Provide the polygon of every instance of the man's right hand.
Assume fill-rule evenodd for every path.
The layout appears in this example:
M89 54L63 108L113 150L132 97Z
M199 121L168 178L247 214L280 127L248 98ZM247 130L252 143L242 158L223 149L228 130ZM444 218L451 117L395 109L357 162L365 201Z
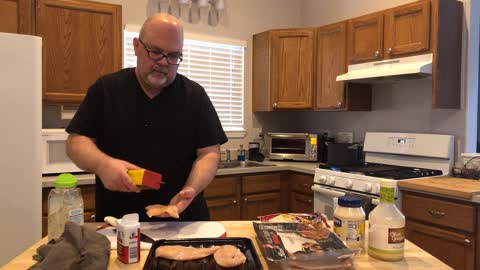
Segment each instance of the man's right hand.
M130 192L140 192L139 188L134 185L126 172L131 169L141 169L141 168L126 161L109 157L98 165L96 173L99 177L103 183L106 188L113 191Z

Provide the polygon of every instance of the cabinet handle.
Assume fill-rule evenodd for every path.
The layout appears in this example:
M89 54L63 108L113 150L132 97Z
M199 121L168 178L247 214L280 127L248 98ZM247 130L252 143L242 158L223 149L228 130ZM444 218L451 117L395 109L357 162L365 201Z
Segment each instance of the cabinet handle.
M244 202L248 202L248 198L244 198Z
M312 200L310 199L309 198L308 203L312 203Z
M464 241L463 241L465 245L465 246L469 246L470 244L470 240L468 239L464 239Z
M337 107L338 108L342 107L342 102L338 102Z
M303 183L305 184L302 184L302 185L304 188L308 188L312 186L307 184Z
M437 210L428 210L428 213L433 217L437 218L441 218L445 216L445 213Z
M387 54L390 55L391 55L392 51L392 48L388 48L387 50Z
M91 221L95 221L95 215L94 214L90 216L90 219Z
M273 106L273 108L277 108L277 103L274 103Z
M375 57L379 57L380 55L380 51L375 51L374 55Z
M235 200L232 201L233 204L237 204L237 201Z

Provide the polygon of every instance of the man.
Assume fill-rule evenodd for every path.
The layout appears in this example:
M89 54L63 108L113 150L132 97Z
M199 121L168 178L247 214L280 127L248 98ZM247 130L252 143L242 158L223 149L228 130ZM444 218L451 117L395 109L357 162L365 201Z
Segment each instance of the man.
M126 69L102 77L93 84L68 127L67 154L79 167L96 174L96 219L101 222L105 216L110 215L119 218L128 213L139 213L142 221L152 221L145 214L145 206L153 204L176 205L181 220L209 220L208 210L202 192L215 176L219 159L219 145L225 143L227 139L214 108L205 91L201 86L176 72L182 59L183 37L183 26L175 17L165 14L155 14L146 20L138 37L133 40L137 64L136 68ZM143 168L162 173L164 183L159 190L140 190L131 183L126 170Z

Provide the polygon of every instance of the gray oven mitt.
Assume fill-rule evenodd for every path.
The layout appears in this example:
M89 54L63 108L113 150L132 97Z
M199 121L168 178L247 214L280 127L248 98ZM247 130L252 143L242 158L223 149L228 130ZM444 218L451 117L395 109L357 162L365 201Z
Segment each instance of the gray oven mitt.
M41 246L37 249L37 254L33 256L33 259L39 261L29 269L33 270L84 270L96 270L107 269L110 253L110 242L107 237L90 229L72 222L67 222L62 236L57 240L52 240L48 243Z

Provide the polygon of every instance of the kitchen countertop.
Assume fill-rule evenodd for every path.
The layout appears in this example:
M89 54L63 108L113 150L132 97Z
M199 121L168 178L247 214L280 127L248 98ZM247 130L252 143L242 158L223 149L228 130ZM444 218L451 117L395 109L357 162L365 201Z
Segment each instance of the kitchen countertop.
M388 262L382 261L369 257L366 252L362 252L355 257L355 270L380 269L388 270L392 269L399 270L404 269L427 270L436 269L434 270L453 269L407 240L405 240L405 259L395 262ZM255 239L255 235L251 221L221 221L227 232L227 237L247 237L251 239L254 244L261 261L264 269L279 269L276 267L268 267L264 258L259 250ZM26 269L34 264L32 257L38 247L47 242L47 238L44 238L33 245L15 258L2 268L2 270L9 270ZM112 250L108 270L127 269L142 269L148 254L147 250L141 252L141 263L125 265L117 260L116 250Z
M403 190L409 190L429 194L461 200L469 202L480 203L480 181L471 179L459 178L448 176L437 177L423 178L405 181L399 181L398 186Z
M265 161L264 164L273 164L277 166L244 167L222 169L218 169L217 174L218 176L227 175L237 174L258 173L266 172L283 171L291 171L309 174L313 176L315 172L315 168L319 168L318 167L320 163L304 162L289 162L269 161ZM95 175L88 173L75 174L76 178L77 176L78 185L86 185L95 183ZM42 187L53 187L57 175L50 176L42 176Z

